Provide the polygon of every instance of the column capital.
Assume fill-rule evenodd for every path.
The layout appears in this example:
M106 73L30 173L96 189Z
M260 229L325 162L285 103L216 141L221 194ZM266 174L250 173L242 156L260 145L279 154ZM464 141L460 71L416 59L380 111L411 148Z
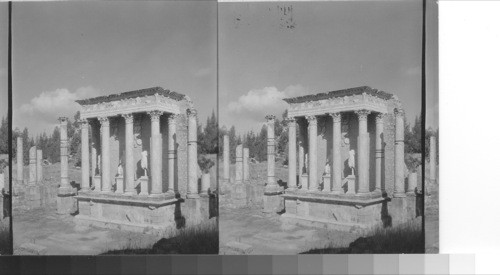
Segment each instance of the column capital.
M58 120L61 124L62 123L66 124L68 120L68 118L66 117L59 117Z
M385 113L378 113L376 116L376 123L383 123L383 119L387 116L386 115Z
M107 117L98 117L98 119L101 124L101 126L108 126L109 128L109 118Z
M171 123L175 123L175 121L179 116L179 114L175 114L171 113L173 114L168 115L168 121L169 125Z
M358 110L354 112L358 115L358 119L361 120L367 120L367 116L371 113L371 111L363 109L362 110Z
M79 119L78 122L80 126L80 127L84 128L88 128L89 124L88 120L86 119Z
M133 113L128 113L120 115L124 118L126 123L133 123L133 119L134 117Z
M327 114L333 118L333 122L341 122L341 117L342 117L340 112L337 112L333 113L329 113Z
M396 117L403 117L404 115L405 114L403 109L401 108L395 108L394 111Z
M148 111L147 114L151 117L151 121L158 121L160 117L163 113L163 111L158 110L154 110L152 111Z
M295 127L296 125L296 118L294 117L287 117L285 120L289 128L290 127Z
M306 118L309 124L317 124L317 117L314 115L309 115L307 116L306 117Z
M189 117L195 117L197 116L197 112L196 109L192 108L188 108L187 111L188 118Z
M269 122L274 123L274 121L276 117L273 115L266 115L265 117L268 123Z

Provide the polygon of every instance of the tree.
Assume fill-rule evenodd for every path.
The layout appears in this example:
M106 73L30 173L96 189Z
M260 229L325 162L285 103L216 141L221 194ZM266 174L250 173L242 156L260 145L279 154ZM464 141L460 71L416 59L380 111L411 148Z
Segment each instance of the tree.
M9 128L7 119L3 117L2 118L0 126L0 154L7 154L9 153L8 149L8 132Z

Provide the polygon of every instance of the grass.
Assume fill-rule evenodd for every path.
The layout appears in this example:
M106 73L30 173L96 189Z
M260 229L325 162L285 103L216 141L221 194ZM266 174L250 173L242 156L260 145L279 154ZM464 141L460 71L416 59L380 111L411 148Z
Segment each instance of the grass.
M0 221L0 255L7 255L12 254L12 246L10 236L9 223L7 218L6 220L4 220L8 222Z
M369 237L360 237L349 245L349 247L339 247L334 241L323 248L317 249L313 249L303 253L304 254L399 254L403 253L407 254L420 253L425 253L424 244L424 236L422 231L421 222L413 221L403 225L391 228L377 228L368 234Z
M219 250L219 236L218 227L216 219L213 219L205 223L179 230L176 236L167 239L163 238L158 241L151 247L147 247L146 245L136 242L129 242L124 248L116 250L111 250L104 253L101 255L116 255L131 254L135 255L140 254L218 254Z

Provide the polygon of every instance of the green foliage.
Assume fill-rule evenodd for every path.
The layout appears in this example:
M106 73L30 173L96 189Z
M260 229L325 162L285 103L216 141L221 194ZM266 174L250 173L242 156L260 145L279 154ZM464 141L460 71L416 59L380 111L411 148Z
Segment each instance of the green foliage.
M210 172L211 167L212 167L216 164L211 159L207 158L206 157L202 155L203 156L198 157L198 164L201 170L206 174Z
M0 154L7 154L9 153L8 149L8 131L9 129L8 122L7 118L2 117L1 123L0 126Z

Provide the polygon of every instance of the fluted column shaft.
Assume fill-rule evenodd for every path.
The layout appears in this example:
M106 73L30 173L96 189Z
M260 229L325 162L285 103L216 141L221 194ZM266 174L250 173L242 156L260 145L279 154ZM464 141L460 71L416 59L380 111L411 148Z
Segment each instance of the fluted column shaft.
M188 179L187 198L199 198L198 190L198 186L197 167L198 167L197 160L197 123L196 116L197 118L197 113L195 109L192 108L187 110L188 120Z
M318 191L317 166L317 120L316 116L307 116L308 124L308 130L309 138L308 136L309 144L308 158L309 166L309 182L308 191Z
M172 193L176 192L175 187L175 164L177 156L176 151L176 120L179 115L171 114L168 118L168 185L167 192Z
M90 189L89 176L89 130L88 126L89 127L87 119L81 119L80 121L81 133L81 168L82 182L81 187L83 191L87 191Z
M273 188L277 187L275 176L275 135L274 131L275 121L275 116L273 115L266 116L267 124L267 188Z
M382 163L384 156L384 151L382 141L383 143L383 137L384 120L385 114L379 113L376 117L376 127L375 150L375 189L376 192L382 192Z
M100 117L99 120L101 124L101 182L102 192L111 192L111 185L110 162L110 132L109 117Z
M60 147L61 179L61 183L60 188L63 189L70 189L71 187L69 182L68 173L68 146L67 129L67 125L68 119L65 117L61 117L60 119L59 117L60 125Z
M333 116L332 117L332 133L333 131L332 138L332 168L333 172L332 179L332 192L338 194L343 193L342 186L342 170L341 147L341 113L333 113L329 115Z
M394 197L405 197L404 174L404 165L405 167L404 160L404 111L401 109L395 109L395 117L396 121L395 126L395 180Z
M288 187L290 190L294 190L297 188L297 184L296 179L297 181L296 154L296 123L295 118L291 117L287 119L288 125L288 145L289 149L288 156Z
M133 131L134 117L132 113L128 114L123 114L122 116L125 120L125 179L125 195L131 195L135 194L134 184L134 159L133 148L134 138Z
M358 116L359 125L358 150L358 180L359 184L358 191L359 194L365 194L369 192L369 146L368 139L367 122L370 111L364 110L360 110L356 112Z
M152 182L151 195L158 195L162 193L162 173L161 164L162 150L161 146L162 146L160 130L160 117L163 112L161 111L152 111L147 113L151 116L151 149L150 147L151 155L151 172Z

